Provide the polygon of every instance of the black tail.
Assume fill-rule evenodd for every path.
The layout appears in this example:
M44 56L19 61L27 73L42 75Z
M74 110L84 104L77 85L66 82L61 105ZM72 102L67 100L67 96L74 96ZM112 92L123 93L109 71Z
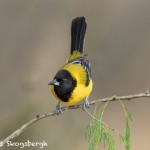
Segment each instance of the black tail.
M75 49L76 50L82 53L83 51L83 46L85 34L87 25L85 18L86 17L76 17L76 18L72 20L71 33L71 55Z

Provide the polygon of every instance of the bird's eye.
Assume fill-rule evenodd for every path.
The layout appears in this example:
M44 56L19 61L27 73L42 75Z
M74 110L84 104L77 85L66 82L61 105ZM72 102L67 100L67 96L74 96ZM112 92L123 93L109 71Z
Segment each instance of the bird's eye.
M57 82L61 82L61 79L57 79L56 78Z

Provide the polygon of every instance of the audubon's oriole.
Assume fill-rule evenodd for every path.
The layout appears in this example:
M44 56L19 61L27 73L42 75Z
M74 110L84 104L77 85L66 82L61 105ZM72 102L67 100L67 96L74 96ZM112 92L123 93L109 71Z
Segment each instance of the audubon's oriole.
M51 90L54 96L60 101L56 107L56 111L59 113L61 112L60 105L59 103L62 102L66 104L73 104L78 102L84 99L84 104L83 108L91 106L89 104L88 98L92 90L92 85L93 85L91 77L91 66L86 54L83 54L83 46L84 40L87 24L85 17L77 17L72 20L71 31L71 53L69 58L64 66L62 66L55 76L53 80L48 84L51 85Z

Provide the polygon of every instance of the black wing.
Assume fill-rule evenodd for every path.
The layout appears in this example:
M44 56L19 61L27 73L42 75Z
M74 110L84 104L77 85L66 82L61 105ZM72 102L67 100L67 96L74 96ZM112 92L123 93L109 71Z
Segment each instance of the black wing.
M86 73L87 81L86 82L86 86L88 86L90 82L91 76L91 66L90 62L86 59L86 55L84 56L80 56L76 58L75 58L68 62L70 64L79 64L80 65L85 69Z

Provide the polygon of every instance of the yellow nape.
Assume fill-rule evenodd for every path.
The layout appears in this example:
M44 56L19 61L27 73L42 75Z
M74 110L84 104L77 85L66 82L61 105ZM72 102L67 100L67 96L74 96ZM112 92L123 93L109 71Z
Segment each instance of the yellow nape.
M80 51L76 50L74 50L70 57L67 61L67 62L81 55L82 53Z

